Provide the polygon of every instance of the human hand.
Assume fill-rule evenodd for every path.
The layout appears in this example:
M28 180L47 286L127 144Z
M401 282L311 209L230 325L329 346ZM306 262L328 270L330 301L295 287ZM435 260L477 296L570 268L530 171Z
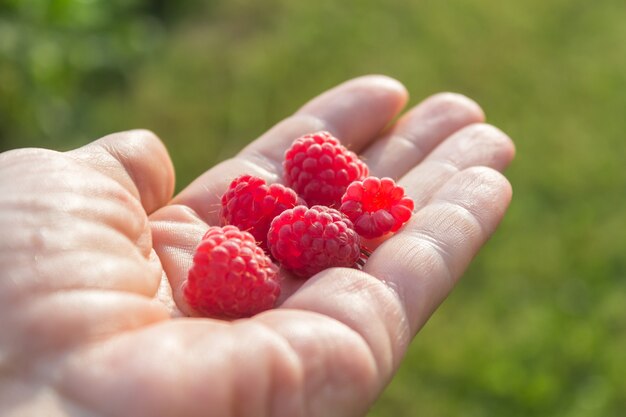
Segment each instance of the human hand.
M406 92L400 84L386 77L372 76L351 80L317 97L232 158L209 170L172 199L174 174L167 152L159 140L147 131L117 133L65 154L33 148L0 154L0 222L3 232L0 248L0 415L247 416L357 416L365 414L397 369L409 343L452 288L478 250L494 231L510 202L511 188L501 172L515 154L511 140L499 130L484 124L481 108L461 95L444 94L428 98L383 131L406 103ZM327 269L305 282L285 276L279 307L251 318L229 322L193 317L181 294L194 249L208 225L217 224L219 197L232 179L243 172L280 182L282 154L296 136L326 129L364 157L373 175L395 177L415 201L417 210L408 224L374 251L362 270L339 268Z

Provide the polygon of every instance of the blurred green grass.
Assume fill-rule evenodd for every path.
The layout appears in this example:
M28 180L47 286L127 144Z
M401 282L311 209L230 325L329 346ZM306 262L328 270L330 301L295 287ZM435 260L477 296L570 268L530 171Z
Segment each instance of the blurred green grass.
M379 72L400 79L412 93L411 104L442 90L461 92L479 101L491 122L515 139L518 157L507 173L514 187L514 202L499 231L479 255L457 289L418 336L396 378L370 412L370 416L619 416L626 411L626 172L623 161L626 154L626 4L623 0L502 2L495 0L352 1L192 1L186 2L100 0L0 1L0 149L34 145L66 150L113 131L142 126L154 130L167 144L177 169L178 190L211 165L227 157L321 91L354 76Z

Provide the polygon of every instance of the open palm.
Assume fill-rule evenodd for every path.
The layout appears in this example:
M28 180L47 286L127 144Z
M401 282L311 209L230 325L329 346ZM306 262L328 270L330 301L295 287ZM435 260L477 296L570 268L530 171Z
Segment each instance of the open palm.
M174 177L172 165L163 144L148 131L117 133L67 153L36 149L13 150L0 155L0 321L0 415L238 416L363 416L393 375L413 337L447 295L479 249L495 229L511 200L510 185L500 173L513 158L513 145L504 133L483 123L482 110L470 100L454 94L435 94L389 125L406 103L406 91L398 82L378 75L351 80L317 97L232 158L210 169L172 199ZM248 319L229 322L193 317L180 292L196 245L208 225L218 224L219 197L234 177L246 172L273 182L281 181L281 162L284 151L297 136L319 130L328 130L365 159L373 175L396 177L416 203L415 214L405 228L378 246L362 269L331 268L305 281L285 278L279 307Z

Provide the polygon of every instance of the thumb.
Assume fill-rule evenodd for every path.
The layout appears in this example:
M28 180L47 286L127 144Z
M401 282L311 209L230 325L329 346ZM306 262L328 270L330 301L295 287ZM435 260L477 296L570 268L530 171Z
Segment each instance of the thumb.
M133 130L111 134L82 147L68 152L69 155L86 163L93 168L114 179L135 196L139 199L145 211L149 214L163 206L171 199L174 190L175 176L172 162L164 145L154 133L146 130Z

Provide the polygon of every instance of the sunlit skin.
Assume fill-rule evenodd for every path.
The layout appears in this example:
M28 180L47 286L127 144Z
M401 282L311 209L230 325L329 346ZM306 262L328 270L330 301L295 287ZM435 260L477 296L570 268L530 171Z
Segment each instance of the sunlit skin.
M379 75L353 79L315 98L233 157L210 169L173 197L175 171L165 148L155 135L144 130L113 134L66 154L42 149L19 149L0 154L0 329L0 415L91 416L363 416L396 372L409 343L451 290L479 249L496 229L511 199L511 187L501 173L514 157L512 141L498 129L483 123L483 113L475 102L456 94L439 94L426 99L389 126L407 102L407 92L399 82ZM182 289L196 244L209 225L219 224L218 200L232 179L243 173L259 176L271 183L280 182L283 152L297 136L326 129L363 157L374 176L395 178L415 202L415 214L401 230L376 248L362 269L329 268L306 281L285 276L279 307L251 318L227 322L199 317L185 304Z

